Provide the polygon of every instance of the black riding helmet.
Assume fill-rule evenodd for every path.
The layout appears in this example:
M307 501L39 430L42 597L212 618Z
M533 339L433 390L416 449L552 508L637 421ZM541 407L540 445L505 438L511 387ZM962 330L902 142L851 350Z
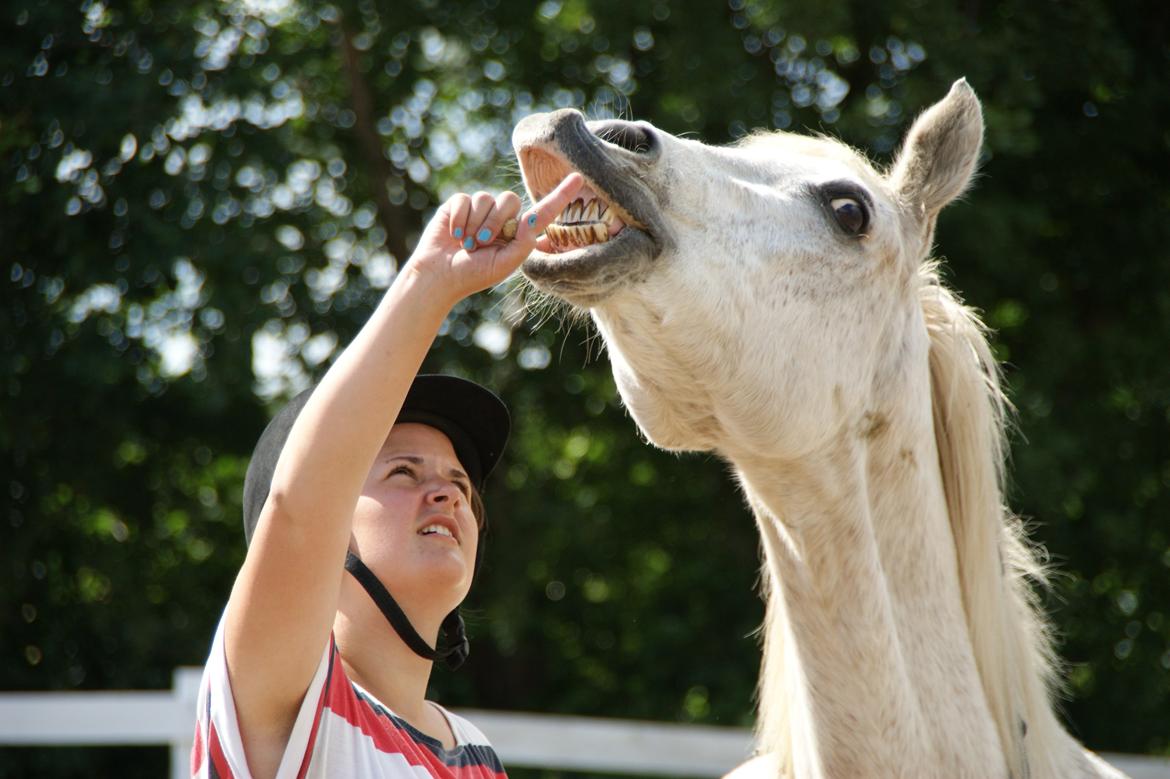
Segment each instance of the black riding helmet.
M473 382L451 376L422 374L414 379L395 423L420 423L436 428L447 436L472 484L482 493L485 481L500 458L510 430L510 418L506 406L494 393ZM356 555L349 552L344 566L364 588L405 643L423 658L442 661L448 668L455 669L463 663L470 650L458 607L443 620L438 648L432 648L420 637L388 591ZM293 424L313 391L306 390L295 397L274 416L261 435L247 469L243 497L245 541L250 542L269 492L276 464ZM480 527L474 571L479 572L486 521Z

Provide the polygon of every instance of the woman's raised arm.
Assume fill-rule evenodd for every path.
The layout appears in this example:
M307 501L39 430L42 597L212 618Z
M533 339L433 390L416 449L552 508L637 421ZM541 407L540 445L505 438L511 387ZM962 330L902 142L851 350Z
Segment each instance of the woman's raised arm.
M295 421L277 463L270 491L226 608L224 626L225 651L236 712L250 768L255 776L274 775L299 707L325 649L336 612L353 513L364 480L397 415L408 390L442 322L457 301L507 278L532 251L538 235L572 198L582 181L574 174L524 216L511 243L491 244L506 220L517 215L521 204L514 193L457 195L446 202L429 223L415 251L360 332L325 374Z

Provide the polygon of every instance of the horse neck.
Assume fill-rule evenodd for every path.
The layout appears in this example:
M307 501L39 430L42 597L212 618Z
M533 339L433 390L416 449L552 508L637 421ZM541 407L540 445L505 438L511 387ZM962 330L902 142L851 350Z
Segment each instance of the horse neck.
M1003 753L982 689L965 618L955 552L930 417L929 379L886 395L897 399L881 415L845 425L831 449L793 463L732 456L756 515L763 539L770 590L765 673L761 693L762 737L787 740L787 744L766 743L764 747L786 753L794 776L905 775L908 766L929 766L933 775L988 777L1007 774Z

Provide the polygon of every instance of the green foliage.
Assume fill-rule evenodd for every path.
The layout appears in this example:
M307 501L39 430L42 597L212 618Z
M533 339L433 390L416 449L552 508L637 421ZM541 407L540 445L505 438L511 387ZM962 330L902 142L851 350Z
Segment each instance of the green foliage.
M943 216L938 239L954 282L994 325L1019 414L1012 504L1032 520L1059 570L1050 599L1069 663L1067 715L1077 736L1098 749L1170 753L1170 530L1170 376L1164 354L1170 318L1167 152L1170 11L1144 3L1095 0L945 4L900 0L792 5L769 0L617 2L613 0L348 2L13 1L5 11L0 67L0 354L3 590L0 599L3 689L168 687L173 666L200 663L242 555L239 492L250 448L272 407L320 372L358 327L408 251L429 210L455 187L515 186L509 128L526 113L562 106L647 119L668 130L722 143L757 127L829 131L887 161L910 117L965 74L986 103L989 144L977 189ZM436 679L436 694L457 705L747 725L759 653L750 634L763 612L752 591L758 563L755 530L722 465L710 457L671 457L641 444L584 329L516 320L516 297L494 293L464 303L448 322L427 364L489 382L511 402L516 435L488 499L493 528L487 565L471 601L475 654L466 672ZM125 751L7 751L1 776L128 772ZM154 750L139 773L158 776L164 756Z

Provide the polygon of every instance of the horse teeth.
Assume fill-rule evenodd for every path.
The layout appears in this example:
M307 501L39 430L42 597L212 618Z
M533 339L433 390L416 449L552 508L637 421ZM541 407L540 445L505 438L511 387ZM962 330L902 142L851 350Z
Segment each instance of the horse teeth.
M554 224L570 227L582 223L600 222L611 223L615 220L616 216L611 208L595 197L586 204L582 199L578 199L567 205L555 219Z
M568 224L560 223L553 223L546 228L545 233L552 251L559 253L608 241L610 237L608 228L605 223L595 220Z

